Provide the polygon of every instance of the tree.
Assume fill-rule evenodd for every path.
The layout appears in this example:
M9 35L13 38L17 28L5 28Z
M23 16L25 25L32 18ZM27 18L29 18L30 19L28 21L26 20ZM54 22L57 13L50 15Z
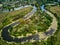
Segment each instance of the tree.
M55 43L57 40L57 38L53 36L52 35L49 39L48 37L47 44L48 45L55 45Z

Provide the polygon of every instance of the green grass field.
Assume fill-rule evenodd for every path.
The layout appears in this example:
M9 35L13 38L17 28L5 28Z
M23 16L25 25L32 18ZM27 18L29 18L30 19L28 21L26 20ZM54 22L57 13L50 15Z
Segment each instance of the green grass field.
M21 18L31 11L33 8L32 7L29 7L15 11L10 12L6 13L8 12L5 13L1 12L0 15L0 29L4 26L10 24L8 23L12 23L12 22L17 20Z

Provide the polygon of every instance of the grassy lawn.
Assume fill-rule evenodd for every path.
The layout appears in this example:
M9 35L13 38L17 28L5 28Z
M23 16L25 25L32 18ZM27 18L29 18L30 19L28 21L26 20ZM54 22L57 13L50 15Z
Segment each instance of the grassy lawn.
M6 13L8 12L5 13L1 12L0 15L0 30L3 26L7 25L13 21L15 21L21 18L31 11L33 8L32 7L29 7L15 11L10 12Z

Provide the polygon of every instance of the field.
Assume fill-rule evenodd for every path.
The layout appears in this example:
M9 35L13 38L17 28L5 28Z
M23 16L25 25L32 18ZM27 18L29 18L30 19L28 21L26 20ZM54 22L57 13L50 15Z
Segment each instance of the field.
M31 11L33 8L32 7L29 7L15 11L9 12L0 12L0 29L6 25L9 25L7 24L14 22L12 21L16 21L16 20L21 18Z
M37 11L31 18L25 21L25 23L19 25L13 28L11 32L10 30L10 35L17 37L20 36L24 35L22 36L27 36L41 32L45 32L49 27L50 26L52 21L52 17L51 17L47 14L43 12L44 13L39 13L39 15Z
M14 21L15 21L21 18L30 12L33 8L31 7L26 7L28 8L24 8L16 11L8 12L0 12L0 45L10 45L8 43L4 43L6 42L2 40L1 37L1 31L3 27L13 22Z
M25 34L36 34L36 30L38 32L43 32L41 31L45 32L46 30L47 29L48 29L51 24L52 20L52 17L51 17L44 12L40 13L36 12L32 17L24 22L20 23L22 24L17 26L18 27L13 27L11 32L10 30L9 32L11 36L12 36L12 35L16 37L23 35L24 36L28 36ZM53 13L56 18L58 22L58 27L56 32L53 36L49 37L47 41L43 41L43 39L41 42L37 41L32 43L31 42L27 42L23 44L17 43L12 42L14 43L6 43L6 41L3 41L0 37L0 45L56 45L60 45L60 6L47 6L46 9L50 11L52 13ZM1 17L0 22L0 29L1 29L6 25L7 25L12 22L22 18L22 17L28 13L32 10L32 7L27 7L29 8L26 8L19 10L7 13L0 13L0 19ZM1 33L0 32L0 34L1 34ZM2 44L2 43L3 43L4 44Z
M25 21L26 22L21 24L22 24L17 26L17 27L14 27L12 28L12 31L9 31L10 34L12 36L12 35L16 37L23 35L23 36L28 36L26 34L29 34L30 35L30 34L36 34L36 30L37 32L42 32L42 31L45 32L47 28L48 29L51 24L52 21L52 17L49 16L48 14L45 13L46 12L38 13L37 11L31 18ZM16 10L15 12L12 13L11 11L10 13L5 13L6 18L1 18L5 20L4 23L1 23L4 24L3 26L6 25L12 22L9 22L10 19L11 21L15 21L15 19L14 18L19 15L17 15L18 13L19 12L20 15L21 10L17 12ZM38 45L39 44L39 45L43 45L44 44L44 42L39 42L39 41L37 41L33 43L30 42L24 43L23 45L35 45L35 44ZM16 44L15 43L10 44L6 43L6 41L4 41L0 38L0 44L2 45L2 43L6 45L22 45L20 43L16 43ZM32 9L32 8L28 8L28 9L26 9L26 13L28 9ZM29 13L32 10L28 11ZM24 12L25 12L25 11L22 11L25 14ZM9 23L7 23L7 21L8 21ZM7 19L9 19L9 20L7 20ZM21 17L22 18L23 16ZM14 20L11 19L14 19ZM15 13L13 14L13 13ZM8 18L6 19L6 18ZM23 10L23 9L22 9ZM2 14L1 14L2 15ZM7 15L8 14L8 15ZM15 15L14 14L15 14ZM12 18L13 17L13 18ZM20 19L20 18L19 18ZM6 19L6 20L5 19ZM7 20L7 21L6 21ZM5 21L6 21L6 22ZM5 23L5 24L4 23Z

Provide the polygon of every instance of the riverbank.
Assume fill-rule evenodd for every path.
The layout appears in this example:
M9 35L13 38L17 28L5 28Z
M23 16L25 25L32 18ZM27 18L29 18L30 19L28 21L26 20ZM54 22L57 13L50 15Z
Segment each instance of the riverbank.
M33 35L29 37L25 37L18 39L20 38L14 38L9 35L8 29L12 27L12 26L16 26L15 25L20 23L20 20L19 22L15 22L10 24L6 26L2 29L2 35L1 33L2 39L3 39L9 42L13 42L12 41L16 42L21 42L32 39L33 37L34 39L34 35ZM31 12L27 14L28 15L23 18L24 19L25 19L25 20L29 18L36 12L36 9L35 6ZM25 18L25 17L26 17L27 18ZM36 36L36 35L35 34L35 36ZM30 37L31 37L31 38L30 39ZM18 40L19 40L20 41L18 41Z
M47 10L48 10L55 15L54 16L56 17L58 24L58 27L57 30L54 35L52 36L55 37L55 41L52 40L52 43L54 43L54 45L60 45L60 42L59 42L60 41L60 36L59 35L60 35L60 6L54 6L52 7L51 5L50 8L49 7L47 7ZM49 38L50 40L51 38ZM48 9L49 8L49 9Z
M43 35L44 36L46 35L48 37L54 34L53 33L55 33L55 31L57 29L57 22L56 22L56 18L53 16L54 15L49 12L50 11L44 10L46 13L49 14L50 16L53 17L53 21L51 27L44 33L45 35ZM18 38L11 39L13 38L8 35L9 38L10 38L11 40L9 40L8 38L7 39L8 41L15 41L15 42L18 42L18 40L20 41L26 41L26 40L29 40L30 41L30 39L39 40L39 39L43 39L41 37L39 38L39 35L32 35L26 38L26 37L19 39ZM6 28L4 28L3 32L5 32L6 33L7 32L7 34L5 35L4 34L2 36L4 36L5 37L4 39L6 40L6 37L8 37L6 35L9 34L7 31L4 31L4 30L8 30L9 27L12 25L8 26ZM28 14L24 19L26 18L27 19L31 17L30 15L31 13ZM56 22L55 26L53 24ZM34 12L32 12L32 15ZM15 24L13 24L13 27ZM51 30L53 31L51 32ZM18 23L17 23L18 24ZM40 33L39 34L40 34ZM43 34L43 33L42 33ZM44 38L44 37L43 37ZM45 37L46 38L46 37ZM28 39L27 39L28 38ZM23 40L24 39L24 40Z
M11 23L17 20L18 19L22 18L23 17L33 9L32 6L28 6L30 7L26 7L22 9L16 11L10 12L1 12L0 15L0 29L2 29L2 27Z

